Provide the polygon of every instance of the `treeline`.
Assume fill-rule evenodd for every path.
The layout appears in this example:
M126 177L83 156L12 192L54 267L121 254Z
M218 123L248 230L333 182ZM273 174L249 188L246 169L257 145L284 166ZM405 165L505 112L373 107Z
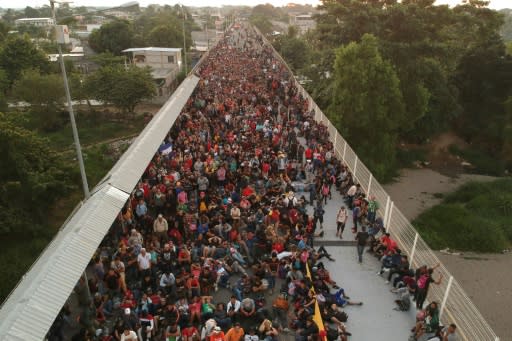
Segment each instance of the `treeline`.
M512 166L512 57L506 53L506 46L501 35L505 17L496 11L487 8L485 1L471 0L464 4L452 8L434 5L435 0L406 0L399 2L395 0L324 0L320 6L322 13L315 16L318 26L303 37L297 37L295 29L273 41L275 46L296 72L311 80L306 86L310 93L377 177L385 181L396 175L398 142L422 143L439 133L448 130L454 131L468 142L477 152L491 160L498 160L493 173L499 175Z
M115 20L101 26L98 30L94 30L89 38L89 45L97 52L109 52L115 55L119 55L122 50L132 47L143 47L147 46L168 47L183 47L183 19L185 16L185 36L187 49L192 46L191 30L202 30L194 22L191 15L186 8L181 8L178 4L173 7L167 5L158 10L151 6L143 10L133 21L121 20Z

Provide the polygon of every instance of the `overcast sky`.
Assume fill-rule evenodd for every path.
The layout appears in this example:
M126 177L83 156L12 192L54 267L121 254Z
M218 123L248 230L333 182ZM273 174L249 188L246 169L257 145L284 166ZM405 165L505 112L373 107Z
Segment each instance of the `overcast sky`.
M321 1L313 0L298 0L294 1L288 0L181 0L177 1L173 0L139 0L140 6L146 6L149 4L166 4L173 5L180 2L188 6L210 6L233 5L244 5L253 6L262 3L270 3L276 6L281 6L291 2L302 4L311 4L316 5ZM49 3L49 0L0 0L0 8L23 8L26 6L38 7ZM85 5L92 6L103 6L110 5L113 7L126 3L130 0L113 0L109 1L99 0L73 0L73 6L81 6ZM512 8L512 0L490 0L490 7L494 9ZM437 0L437 3L455 5L461 3L462 0Z

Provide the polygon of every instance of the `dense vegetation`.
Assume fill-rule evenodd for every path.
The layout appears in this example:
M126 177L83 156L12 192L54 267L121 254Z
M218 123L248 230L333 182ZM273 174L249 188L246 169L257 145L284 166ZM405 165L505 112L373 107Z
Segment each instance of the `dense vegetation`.
M430 246L435 249L442 249L447 248L464 251L499 252L510 247L512 243L512 179L501 179L488 183L468 183L457 191L447 196L441 204L430 209L419 216L414 222L420 233Z
M23 30L17 33L7 33L12 22L0 21L0 238L6 244L0 253L0 277L4 278L0 285L0 302L4 298L53 236L72 209L82 197L78 167L75 156L65 97L62 77L58 63L48 61L45 50L41 46L38 31ZM141 130L145 123L141 115L134 116L135 107L143 100L151 99L155 92L155 86L149 70L131 67L126 70L121 59L105 52L94 59L100 68L94 73L82 74L68 61L66 65L73 99L88 103L92 100L103 100L104 106L79 105L75 107L79 132L83 148L86 169L90 186L94 186L112 166L118 153L112 153L103 142L113 138L136 134ZM47 45L55 43L43 40Z
M381 181L389 180L396 173L399 142L421 144L440 133L449 130L454 131L478 151L473 159L480 160L487 156L491 159L502 161L503 167L492 167L488 173L498 175L512 166L511 140L512 120L512 57L506 53L506 46L500 33L506 32L503 15L486 7L484 1L472 0L453 8L446 6L434 6L434 0L411 0L399 2L395 0L344 0L340 1L324 0L320 8L324 11L316 16L317 27L303 37L287 34L277 38L274 42L276 48L294 69L295 73L307 76L311 81L306 87L317 102L347 138L361 158ZM384 74L377 74L368 70L386 70ZM393 84L389 90L383 84Z
M157 12L152 6L146 9L132 21L122 20L115 20L103 25L97 30L94 31L89 38L89 45L97 52L109 52L115 55L119 55L122 50L131 47L157 46L160 47L178 47L183 46L183 15L186 15L185 24L185 30L186 46L189 47L192 45L191 31L195 29L200 30L192 19L186 8L180 8L179 4L172 7L167 5Z

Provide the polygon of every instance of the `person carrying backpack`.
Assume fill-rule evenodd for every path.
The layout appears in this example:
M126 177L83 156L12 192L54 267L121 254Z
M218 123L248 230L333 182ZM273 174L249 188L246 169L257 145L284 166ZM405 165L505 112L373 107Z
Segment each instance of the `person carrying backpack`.
M321 188L322 199L323 199L325 206L327 203L327 199L328 197L331 198L331 194L330 189L328 183L324 181Z

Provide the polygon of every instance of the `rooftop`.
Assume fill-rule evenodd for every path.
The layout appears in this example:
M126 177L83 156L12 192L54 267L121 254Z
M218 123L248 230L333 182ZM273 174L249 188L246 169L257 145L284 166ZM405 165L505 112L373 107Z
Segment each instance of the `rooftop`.
M131 48L123 50L122 52L144 52L148 51L153 52L178 52L182 50L182 48L173 48L155 47L146 47L142 48Z

